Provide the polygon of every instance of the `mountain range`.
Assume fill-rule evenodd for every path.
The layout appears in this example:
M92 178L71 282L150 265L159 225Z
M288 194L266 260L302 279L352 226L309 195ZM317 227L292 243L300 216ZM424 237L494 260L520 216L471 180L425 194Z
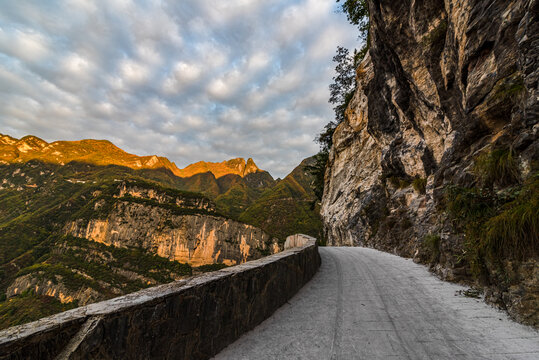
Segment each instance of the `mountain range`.
M19 164L33 160L48 164L62 166L71 162L78 162L98 166L121 166L137 171L140 177L156 181L171 188L204 194L215 201L217 210L229 217L257 225L283 237L290 229L298 226L287 226L290 222L284 219L297 217L297 200L309 206L307 210L309 221L299 221L299 229L313 236L319 236L321 229L316 211L310 208L316 198L310 186L311 178L304 168L309 161L307 159L282 180L277 181L266 171L259 169L252 158L247 159L237 158L221 162L210 162L200 161L180 169L176 164L165 157L155 155L147 156L139 156L128 153L106 140L57 141L49 143L35 136L30 135L17 139L8 135L0 134L0 164ZM274 224L274 220L279 219L280 225ZM285 203L294 204L291 209ZM262 212L270 217L263 217Z
M239 158L217 163L200 161L181 170L165 157L132 155L105 140L58 141L49 143L34 136L28 136L18 139L0 133L0 328L22 323L77 306L135 291L145 287L167 282L202 271L212 270L270 254L280 250L286 236L298 232L319 236L321 232L321 222L310 185L311 179L304 167L312 160L307 159L282 180L274 180L269 173L258 168L253 160Z

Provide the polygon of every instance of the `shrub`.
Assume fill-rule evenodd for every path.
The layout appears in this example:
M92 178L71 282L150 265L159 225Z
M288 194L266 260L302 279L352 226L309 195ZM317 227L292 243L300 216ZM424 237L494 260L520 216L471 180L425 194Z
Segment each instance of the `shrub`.
M505 192L495 193L488 189L482 188L465 188L454 186L446 187L446 211L463 227L466 237L464 244L464 256L470 264L473 275L477 277L485 273L486 263L495 264L507 260L524 260L539 253L539 192L539 173L535 172L524 184L506 189Z
M425 194L426 192L427 179L425 178L414 178L413 182L412 180L412 185L414 189L414 190L421 194Z
M453 185L448 185L445 190L446 204L446 209L454 218L468 222L491 216L494 213L497 201L495 196L490 192L482 189L461 187Z
M410 183L407 179L395 176L392 176L387 178L391 185L399 189L402 189L407 187L411 184Z
M447 19L443 19L436 28L435 28L428 34L422 39L422 44L427 47L433 46L434 45L440 42L445 39L445 38L447 31L448 24Z
M198 267L194 268L194 270L201 272L208 272L217 271L229 267L226 265L221 263L218 263L214 264L210 264L202 265Z

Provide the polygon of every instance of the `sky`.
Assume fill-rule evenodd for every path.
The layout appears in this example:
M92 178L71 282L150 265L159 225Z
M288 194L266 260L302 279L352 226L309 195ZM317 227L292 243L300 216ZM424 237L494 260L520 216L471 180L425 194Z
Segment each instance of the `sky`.
M197 161L221 161L237 157L252 157L260 168L267 170L275 177L283 177L303 159L316 153L319 146L312 140L333 117L328 88L334 74L333 56L338 45L352 49L360 46L357 29L348 23L344 14L338 12L335 0L96 0L18 1L0 1L0 132L19 138L31 134L47 140L107 139L126 151L139 155L158 155L167 157L181 167Z

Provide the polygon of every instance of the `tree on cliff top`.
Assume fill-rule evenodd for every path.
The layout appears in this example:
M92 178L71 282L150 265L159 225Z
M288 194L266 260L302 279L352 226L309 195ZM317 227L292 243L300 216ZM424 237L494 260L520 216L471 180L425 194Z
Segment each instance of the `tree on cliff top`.
M369 14L368 5L366 0L343 0L341 5L341 9L347 16L347 18L350 23L359 27L360 34L360 38L365 39L367 38L369 29ZM341 2L341 0L336 0L337 4Z
M324 186L324 177L330 150L333 144L332 138L336 127L345 119L345 111L355 91L356 86L355 79L355 70L368 51L368 37L369 27L368 6L366 0L342 0L341 6L341 11L346 14L349 22L359 27L360 35L360 39L364 40L364 45L360 51L355 50L352 56L349 50L338 45L336 54L332 60L337 63L335 68L336 74L333 78L333 83L329 86L330 92L329 102L334 105L335 119L326 124L322 132L317 136L315 140L320 146L320 152L315 155L315 163L306 168L314 177L315 179L312 185L314 191L319 200L322 198ZM336 0L338 4L341 0Z

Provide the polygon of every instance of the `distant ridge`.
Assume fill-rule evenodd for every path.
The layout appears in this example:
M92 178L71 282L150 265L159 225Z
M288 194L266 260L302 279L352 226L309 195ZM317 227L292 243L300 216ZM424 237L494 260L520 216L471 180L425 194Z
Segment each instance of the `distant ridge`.
M171 162L168 158L155 155L145 156L138 156L126 152L107 140L96 140L90 139L75 141L57 141L49 143L35 136L29 135L19 139L14 138L8 135L0 134L0 163L13 163L26 162L32 160L40 160L45 162L63 165L71 161L78 161L98 165L116 165L125 166L136 170L141 169L153 169L164 168L169 170L176 176L185 178L204 173L211 173L217 178L232 174L243 177L253 173L261 172L251 157L246 161L242 158L237 158L221 162L206 162L202 161L189 165L183 169L179 169L174 162Z
M261 171L254 162L252 158L250 158L246 161L242 158L236 158L218 163L216 162L206 162L202 161L189 165L183 169L179 170L178 176L183 177L190 177L197 174L211 172L217 178L227 175L232 174L238 175L244 177L249 174Z

